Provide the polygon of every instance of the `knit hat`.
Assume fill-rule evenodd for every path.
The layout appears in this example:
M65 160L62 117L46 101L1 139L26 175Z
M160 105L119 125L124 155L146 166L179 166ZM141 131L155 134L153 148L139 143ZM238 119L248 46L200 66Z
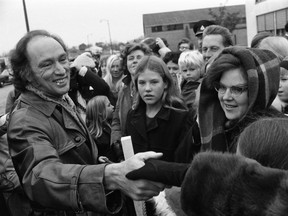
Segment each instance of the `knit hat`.
M222 55L227 54L233 55L239 59L243 68L245 73L247 73L248 89L248 109L244 116L236 122L234 122L234 125L239 124L245 117L249 113L260 111L268 109L278 93L280 73L279 61L275 54L271 51L252 48L245 48L236 46L224 49L211 65L208 70L205 78L203 79L200 91L199 112L199 122L201 137L202 149L212 149L222 151L227 151L227 147L225 141L225 134L224 134L226 119L225 114L220 104L217 93L214 88L212 83L219 80L213 80L212 77L215 77L215 71L213 69L219 61ZM218 140L218 142L212 142L212 140ZM222 73L217 75L221 77ZM220 146L215 146L216 144Z
M85 66L93 68L95 67L95 63L92 58L91 54L87 52L83 52L85 53L80 54L73 62L70 66L71 67L82 68L80 67Z

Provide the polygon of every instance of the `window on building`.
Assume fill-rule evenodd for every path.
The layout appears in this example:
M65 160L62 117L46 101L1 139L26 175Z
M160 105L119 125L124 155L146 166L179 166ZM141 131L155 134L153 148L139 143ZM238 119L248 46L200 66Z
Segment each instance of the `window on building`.
M240 21L238 22L241 23L246 23L246 17L242 17Z
M274 33L278 35L282 35L283 34L283 30L286 23L286 19L288 19L288 13L287 15L288 9L288 8L286 8L284 9L265 14L257 16L257 30L258 32L267 31Z
M284 27L287 21L286 20L286 16L287 10L280 10L276 12L276 28L279 29L284 29Z
M192 29L194 27L195 23L194 21L193 23L189 23L189 28Z
M263 15L259 16L257 18L257 28L258 32L261 32L266 30L265 27L265 16Z
M167 25L167 31L184 30L182 29L184 29L184 25L182 24L174 24L172 25Z
M265 15L265 29L271 31L272 29L273 31L275 27L274 24L274 13L269 13Z
M151 28L152 32L162 32L163 30L162 31L162 26L154 26Z

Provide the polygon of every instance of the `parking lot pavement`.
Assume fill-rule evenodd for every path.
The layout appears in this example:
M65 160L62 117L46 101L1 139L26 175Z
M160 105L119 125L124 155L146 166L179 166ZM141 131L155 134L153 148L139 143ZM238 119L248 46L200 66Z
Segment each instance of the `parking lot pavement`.
M10 84L6 85L8 84L4 84L4 86L0 88L0 115L3 115L5 113L6 99L9 92L13 89L14 89L14 86Z

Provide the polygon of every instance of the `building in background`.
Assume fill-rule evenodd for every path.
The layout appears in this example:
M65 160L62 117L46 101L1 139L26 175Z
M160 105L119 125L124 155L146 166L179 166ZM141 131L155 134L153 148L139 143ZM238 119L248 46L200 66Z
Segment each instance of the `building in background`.
M247 30L247 36L248 44L250 45L252 39L257 33L265 31L269 31L276 35L284 35L284 27L288 20L288 0L246 0L246 8Z
M180 40L184 38L188 38L192 41L196 49L197 40L194 34L193 29L194 24L200 20L209 20L214 21L213 17L209 13L209 8L199 9L179 11L158 13L148 14L143 14L143 19L144 37L158 37L165 38L169 44L169 48L175 51L177 50L177 45ZM229 13L239 12L239 17L242 18L240 23L236 25L236 29L232 32L234 36L234 40L235 44L243 46L247 46L247 38L245 5L236 5L234 6L225 6ZM215 7L210 9L216 13L219 11L219 7Z

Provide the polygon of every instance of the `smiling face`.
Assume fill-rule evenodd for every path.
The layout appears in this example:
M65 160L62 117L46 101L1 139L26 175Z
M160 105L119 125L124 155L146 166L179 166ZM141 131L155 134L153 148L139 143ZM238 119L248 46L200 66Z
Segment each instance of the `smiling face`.
M235 120L239 119L247 112L248 108L248 91L244 91L239 95L235 95L231 93L231 87L233 86L238 87L243 86L247 86L247 81L245 77L244 72L239 68L235 69L232 69L227 71L223 73L220 79L219 84L226 87L227 88L225 92L225 93L218 92L218 99L227 119L230 120Z
M31 40L27 45L27 51L28 57L30 61L30 65L32 70L32 77L28 78L29 82L37 89L42 91L45 95L50 97L59 98L69 91L70 83L70 73L68 57L62 46L58 42L52 38L48 37L39 36Z
M135 71L138 64L144 55L144 52L141 50L137 50L133 51L129 54L127 56L127 68L132 77L135 75Z
M162 96L164 92L164 91L167 87L167 85L163 80L159 73L147 69L142 73L140 74L137 80L137 83L139 94L142 99L146 104L148 106L153 107L157 107L162 105Z

